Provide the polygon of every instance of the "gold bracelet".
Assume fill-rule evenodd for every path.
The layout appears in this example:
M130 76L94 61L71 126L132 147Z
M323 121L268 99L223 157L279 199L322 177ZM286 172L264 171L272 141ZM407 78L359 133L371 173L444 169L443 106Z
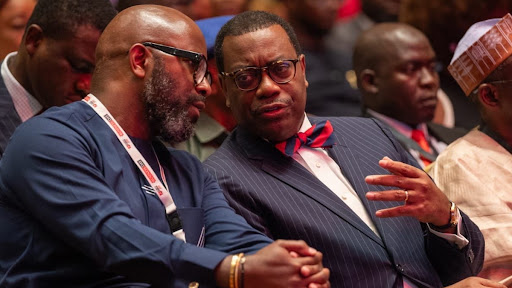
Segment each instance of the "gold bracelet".
M236 256L238 257L237 262L235 266L234 284L236 286L233 288L239 288L239 273L240 263L242 259L243 257L244 259L244 253L240 253Z
M238 261L238 255L233 255L231 261L229 276L229 287L232 288L236 288L235 285L235 272Z
M244 265L246 260L245 256L243 256L240 261L240 272L241 270L240 277L240 283L239 288L243 288L244 286Z

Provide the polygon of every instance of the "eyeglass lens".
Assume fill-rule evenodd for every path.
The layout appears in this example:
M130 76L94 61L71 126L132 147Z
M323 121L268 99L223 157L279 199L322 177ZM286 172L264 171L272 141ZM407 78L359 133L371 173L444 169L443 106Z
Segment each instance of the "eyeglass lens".
M206 59L203 56L202 58L198 65L194 74L194 80L196 85L200 84L206 77L207 82L211 85L211 75L208 71L208 67Z
M279 84L287 83L293 79L295 75L295 66L296 60L279 60L265 67L248 67L241 70L235 73L234 76L235 83L239 89L244 90L252 90L259 86L262 76L262 70L266 70L271 79L275 82Z

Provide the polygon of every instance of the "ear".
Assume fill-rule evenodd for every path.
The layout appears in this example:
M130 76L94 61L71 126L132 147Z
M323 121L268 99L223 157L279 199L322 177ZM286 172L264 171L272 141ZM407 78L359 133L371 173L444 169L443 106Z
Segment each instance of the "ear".
M144 78L146 73L147 73L146 69L148 68L148 56L150 56L148 49L139 43L132 45L129 51L129 56L131 69L134 75L139 78Z
M491 107L495 107L499 105L499 93L497 88L493 85L492 84L484 83L479 86L477 91L478 95L479 101L486 106Z
M301 67L304 74L305 87L307 88L309 85L309 84L306 78L306 66L305 57L307 57L303 54L302 53L299 57L299 64Z
M25 48L30 56L34 55L36 51L41 44L44 38L44 34L42 29L39 25L35 24L31 24L27 29L26 36L25 34L24 42Z
M376 77L375 75L375 71L371 69L365 69L360 73L359 77L360 81L360 89L365 93L375 94L378 93L378 87L375 82Z
M219 83L224 94L225 95L226 103L225 103L227 107L230 107L230 102L229 97L227 92L226 81L223 75L219 73L218 76Z

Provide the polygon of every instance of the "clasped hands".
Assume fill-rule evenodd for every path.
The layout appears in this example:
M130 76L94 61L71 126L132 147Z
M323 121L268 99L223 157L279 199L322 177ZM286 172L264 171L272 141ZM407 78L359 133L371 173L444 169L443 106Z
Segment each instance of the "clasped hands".
M285 287L310 288L329 288L330 284L328 280L330 273L328 269L323 267L322 260L322 253L310 247L303 240L276 240L275 242L263 248L253 255L246 255L246 260L244 266L244 288L258 288L262 287L271 288ZM230 257L226 257L221 263L217 269L216 273L218 286L223 287L229 287L226 281L229 268Z

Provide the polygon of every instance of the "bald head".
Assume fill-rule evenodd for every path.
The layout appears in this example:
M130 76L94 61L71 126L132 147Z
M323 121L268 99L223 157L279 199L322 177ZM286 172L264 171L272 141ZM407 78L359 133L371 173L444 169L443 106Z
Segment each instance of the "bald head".
M120 12L110 23L106 28L99 40L96 51L96 69L93 78L93 88L94 82L113 74L116 70L108 68L115 64L118 68L128 68L129 62L124 60L125 67L119 67L121 61L133 45L137 43L150 42L181 48L183 44L194 42L200 51L195 51L201 53L206 54L206 46L204 38L200 30L194 22L189 17L178 11L168 7L157 5L138 5L126 9Z
M420 41L430 43L425 35L417 29L409 25L401 23L382 23L374 26L368 30L362 33L358 39L354 48L353 63L355 72L359 75L363 69L369 69L376 70L379 66L384 65L397 56L407 43L411 41Z

